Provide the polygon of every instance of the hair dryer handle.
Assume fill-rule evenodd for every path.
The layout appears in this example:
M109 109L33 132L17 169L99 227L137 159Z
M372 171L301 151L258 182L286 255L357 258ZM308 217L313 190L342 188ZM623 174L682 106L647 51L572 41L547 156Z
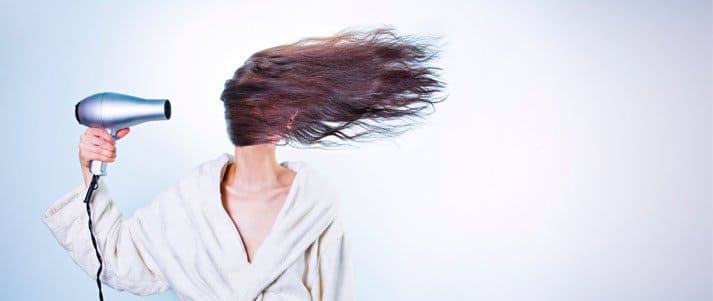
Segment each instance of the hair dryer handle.
M107 162L98 161L93 159L90 163L89 168L90 172L94 175L105 176L106 174L106 170ZM115 141L117 139L116 135L117 129L105 129L112 137Z

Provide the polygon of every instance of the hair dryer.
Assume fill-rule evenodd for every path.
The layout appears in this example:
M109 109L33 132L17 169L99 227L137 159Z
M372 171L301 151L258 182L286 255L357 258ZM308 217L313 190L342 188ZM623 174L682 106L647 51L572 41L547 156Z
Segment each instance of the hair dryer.
M77 103L75 107L75 117L80 124L90 127L103 128L115 139L117 130L150 121L163 120L170 120L171 112L171 106L169 100L165 99L145 99L123 94L108 92L102 92L90 96ZM90 170L92 174L102 176L106 175L106 162L96 161L90 162Z
M110 92L104 92L92 95L82 100L75 105L75 118L81 124L89 127L104 128L115 140L117 130L149 121L170 119L171 113L171 105L167 99L144 99L132 96ZM106 162L92 161L89 169L93 175L84 200L88 217L88 226L92 243L99 263L99 267L96 276L96 281L99 291L99 299L103 301L103 296L100 279L103 263L93 231L91 213L91 204L92 193L98 186L99 177L106 175Z

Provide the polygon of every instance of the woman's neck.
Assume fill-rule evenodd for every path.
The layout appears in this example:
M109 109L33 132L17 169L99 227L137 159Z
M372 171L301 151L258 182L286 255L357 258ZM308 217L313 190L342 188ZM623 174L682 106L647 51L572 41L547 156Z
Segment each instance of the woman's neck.
M258 144L255 145L235 147L234 157L228 166L223 179L223 185L229 188L238 188L243 191L258 191L265 188L279 186L279 176L284 168L277 162L275 154L275 144Z

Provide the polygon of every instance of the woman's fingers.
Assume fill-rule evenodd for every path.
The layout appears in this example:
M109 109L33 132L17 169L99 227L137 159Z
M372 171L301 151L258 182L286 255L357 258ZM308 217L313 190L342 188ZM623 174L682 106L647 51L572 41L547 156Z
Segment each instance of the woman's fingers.
M98 137L107 141L114 142L113 139L110 134L106 132L106 130L99 128L88 128L85 133L88 134L95 136L99 136Z
M91 159L114 159L116 156L116 152L104 149L92 144L89 144L82 142L80 144L80 151L86 158Z
M110 151L114 151L116 146L112 143L101 138L97 136L87 135L82 135L80 138L80 142L81 142L101 147L102 148Z
M81 155L80 156L80 164L84 167L89 167L91 161L97 161L106 162L110 163L115 161L115 158L111 158L97 153L88 152Z

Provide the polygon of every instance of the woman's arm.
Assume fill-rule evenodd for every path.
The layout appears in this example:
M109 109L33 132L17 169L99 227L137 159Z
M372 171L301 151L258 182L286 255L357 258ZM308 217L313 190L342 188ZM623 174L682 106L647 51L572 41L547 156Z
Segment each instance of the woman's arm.
M349 255L349 242L344 233L338 221L335 221L327 232L332 232L325 236L329 241L319 252L319 262L320 300L323 301L349 301L354 300L354 292L352 280L351 259Z
M103 263L100 280L115 289L124 290L140 295L146 295L160 292L168 288L167 282L161 273L151 254L153 241L147 237L149 228L160 226L160 215L162 211L158 197L148 207L139 209L131 218L124 220L120 212L111 199L103 180L101 177L91 199L92 228ZM79 159L85 184L77 187L53 202L43 214L42 219L62 246L66 249L73 260L94 279L95 279L99 264L91 239L88 226L88 218L84 198L92 176L89 170L89 165L92 160L112 162L116 159L116 142L105 130L98 128L87 128L80 137L79 148ZM117 131L117 140L129 134L129 127Z
M119 210L111 199L104 181L100 178L97 190L93 192L91 204L93 229L99 251L103 260L103 268L100 278L107 285L121 291L125 290L138 295L148 295L165 291L169 286L153 257L152 250L152 240L147 237L147 230L151 227L159 226L161 207L159 199L155 199L149 206L137 210L134 215L124 220ZM94 279L99 265L91 240L88 227L88 218L84 201L86 186L82 184L53 202L42 215L42 219L57 240L68 252L73 261Z

